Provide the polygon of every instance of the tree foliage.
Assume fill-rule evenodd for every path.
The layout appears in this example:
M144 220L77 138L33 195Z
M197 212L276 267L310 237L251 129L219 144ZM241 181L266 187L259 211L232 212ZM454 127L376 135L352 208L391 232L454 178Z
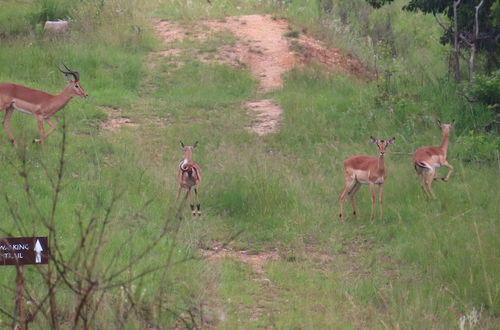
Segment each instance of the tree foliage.
M486 55L485 68L486 72L491 72L499 68L500 64L500 0L411 0L403 7L403 10L414 12L421 12L425 14L442 15L446 16L452 24L440 24L445 29L441 41L444 44L454 44L454 33L457 33L462 48L469 49L474 45L474 51ZM379 8L394 1L395 0L366 0L373 8ZM454 11L454 4L457 8L456 17ZM454 31L455 22L457 31Z

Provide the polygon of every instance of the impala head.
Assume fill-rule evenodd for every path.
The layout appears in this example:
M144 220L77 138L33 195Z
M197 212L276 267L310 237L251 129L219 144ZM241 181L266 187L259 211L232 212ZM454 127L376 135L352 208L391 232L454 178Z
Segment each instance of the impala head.
M76 95L81 97L84 98L88 97L88 95L83 88L80 83L80 78L79 73L78 71L74 71L70 69L64 64L63 64L67 71L62 70L58 67L59 71L61 71L66 77L70 86L72 87L72 92ZM73 79L70 79L72 75Z
M370 137L371 141L377 145L379 151L379 155L382 156L385 154L387 147L395 141L395 137L393 137L386 141L382 140L380 140L374 137Z
M197 141L191 146L186 145L181 141L180 140L180 144L185 153L185 157L187 157L191 158L192 152L197 146L198 145L198 141Z
M444 135L445 134L449 134L450 130L454 125L455 124L455 120L453 120L448 124L441 123L440 120L437 120L437 123L438 125L441 129Z

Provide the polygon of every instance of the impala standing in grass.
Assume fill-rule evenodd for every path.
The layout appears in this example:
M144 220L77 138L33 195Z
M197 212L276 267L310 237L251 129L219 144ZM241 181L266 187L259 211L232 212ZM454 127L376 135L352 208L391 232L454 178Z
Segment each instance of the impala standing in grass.
M383 185L387 175L387 170L384 161L384 156L387 147L395 141L394 137L386 141L371 137L371 141L377 145L379 153L379 157L360 156L353 156L344 161L345 186L339 198L340 206L340 220L344 221L344 203L346 195L350 197L352 205L354 216L358 216L358 211L355 202L355 195L361 186L361 184L369 184L371 195L371 213L370 220L374 221L375 185L378 185L380 215L381 219L383 215L382 203L383 199Z
M78 71L72 71L65 65L66 71L60 70L66 77L68 81L68 85L62 90L60 94L54 95L38 90L21 85L12 83L0 83L0 111L6 110L3 125L12 143L16 143L9 124L10 119L15 109L16 110L36 117L40 137L33 142L41 142L56 130L56 124L50 119L54 114L63 108L75 96L86 98L88 95L80 84ZM52 128L46 133L43 125L44 120Z
M447 167L449 170L446 176L440 179L447 182L450 176L453 171L453 167L447 162L447 156L448 142L450 130L455 122L454 120L449 124L443 124L439 121L437 122L442 131L443 136L442 141L440 146L421 147L417 149L413 155L413 160L412 158L413 165L420 179L422 188L427 195L433 199L437 199L431 187L432 181L438 179L433 177L436 175L436 169L441 166ZM427 177L424 179L424 173L427 173Z
M189 199L192 215L197 215L201 216L201 207L198 194L202 176L201 175L201 169L199 165L192 160L192 151L197 147L198 141L192 146L187 146L181 141L180 143L184 153L183 159L179 165L178 174L178 180L179 186L176 201L179 198L182 188L186 188L186 193L184 198L184 202ZM191 204L191 200L190 191L194 187L195 196L196 200L196 209L195 204Z

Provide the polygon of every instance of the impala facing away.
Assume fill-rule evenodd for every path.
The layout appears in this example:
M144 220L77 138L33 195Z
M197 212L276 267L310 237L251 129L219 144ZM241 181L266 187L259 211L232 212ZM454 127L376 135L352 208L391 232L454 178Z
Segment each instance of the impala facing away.
M198 195L202 177L201 176L201 169L199 165L192 160L192 151L197 147L198 141L192 146L185 146L182 141L180 143L182 148L184 151L184 155L183 159L179 165L178 173L177 177L178 177L179 186L176 201L179 197L183 187L187 190L184 198L184 202L189 199L190 201L190 193L193 186L194 190L196 199L196 210L195 205L190 203L191 210L193 216L197 215L201 216L201 208Z
M450 130L453 126L455 122L454 120L449 124L443 124L438 120L437 124L441 128L443 136L442 141L440 146L422 147L418 148L413 155L413 160L412 158L413 165L420 179L422 188L427 195L433 199L437 199L431 187L432 181L438 179L433 177L436 175L436 168L443 166L448 168L449 170L446 177L441 178L443 181L448 182L450 176L453 171L453 167L446 161L447 155L448 141ZM424 180L424 173L427 172L427 178Z
M9 125L10 118L15 110L31 115L35 116L37 121L40 138L33 141L36 142L41 142L56 130L56 125L50 118L57 112L63 108L75 96L86 98L88 95L84 90L80 84L78 71L72 71L65 65L66 71L60 70L66 77L68 81L68 85L62 90L60 94L54 95L38 90L12 83L0 83L0 111L6 109L3 125L12 143L15 144L15 140ZM50 125L50 129L46 134L43 124L44 121Z
M350 197L352 205L354 216L358 216L358 211L355 202L355 195L361 186L361 184L369 184L371 195L371 212L370 221L374 220L375 185L378 185L380 215L381 219L383 215L382 205L383 195L383 185L384 181L387 176L387 170L384 163L384 156L387 147L395 141L394 137L386 141L371 137L371 141L377 145L379 153L379 157L359 156L353 156L344 161L345 186L339 198L340 206L340 220L344 221L344 203L346 195Z

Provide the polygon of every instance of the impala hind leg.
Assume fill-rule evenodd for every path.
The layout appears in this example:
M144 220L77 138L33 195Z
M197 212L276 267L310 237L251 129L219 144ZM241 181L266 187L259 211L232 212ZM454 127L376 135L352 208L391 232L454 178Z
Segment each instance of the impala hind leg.
M14 146L16 143L13 135L9 125L10 119L14 111L14 107L10 106L6 108L6 111L3 122L3 126L8 135L9 139Z
M353 214L354 216L358 216L359 214L358 210L356 206L355 199L355 195L360 188L361 187L361 183L360 183L357 181L356 181L353 186L348 193L349 198L350 196L351 203L353 210Z
M435 172L433 171L429 171L427 175L426 184L427 189L431 198L431 199L435 200L436 198L436 197L433 191L431 186L434 178Z
M182 190L182 186L180 184L179 186L176 198L176 203L178 200Z
M426 181L425 183L425 178L422 172L418 172L418 175L420 180L420 184L422 189L427 196L429 196L429 194L427 190Z
M183 206L186 202L189 202L192 214L193 215L197 214L195 213L194 204L191 204L191 187L187 187L186 193L182 203Z
M351 190L352 190L354 182L354 178L350 177L351 176L346 175L345 180L345 184L344 188L339 197L340 210L339 217L342 222L344 219L344 205L346 194Z
M416 170L420 180L420 184L422 189L427 197L432 199L432 196L428 189L428 186L425 179L424 172L427 172L427 176L428 174L429 176L430 172L428 169L424 171L423 169L416 167L415 168Z
M193 211L193 216L194 215L196 215L201 216L201 205L199 201L199 197L198 195L199 191L199 187L195 187L194 190L195 194L196 206L196 211ZM193 210L193 206L192 209Z

